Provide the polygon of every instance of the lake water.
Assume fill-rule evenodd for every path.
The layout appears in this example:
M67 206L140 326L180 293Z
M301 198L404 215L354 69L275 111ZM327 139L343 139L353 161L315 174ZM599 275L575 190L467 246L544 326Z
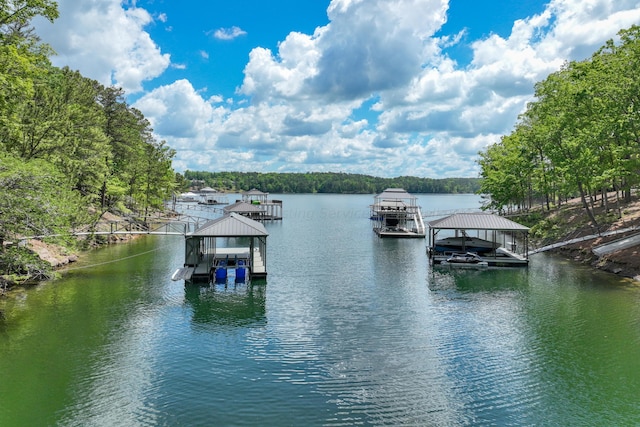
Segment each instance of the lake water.
M268 223L268 279L259 283L197 286L169 280L172 272L184 262L183 238L167 236L146 237L93 252L56 281L29 290L16 299L0 299L0 426L325 426L382 425L403 426L640 425L640 287L635 283L578 266L547 254L532 255L529 268L454 271L428 266L424 239L380 239L373 233L368 216L372 195L272 195L284 203L284 221ZM424 212L479 207L479 197L472 195L418 195Z

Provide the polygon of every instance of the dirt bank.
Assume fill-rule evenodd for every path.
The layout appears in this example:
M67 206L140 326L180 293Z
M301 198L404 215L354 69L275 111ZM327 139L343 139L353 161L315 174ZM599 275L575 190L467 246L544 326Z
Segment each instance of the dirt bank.
M79 253L74 253L63 247L55 244L49 244L39 240L28 240L28 247L43 260L49 263L52 267L57 268L63 267L68 264L76 261L80 255ZM138 235L119 234L115 235L101 236L101 240L93 240L89 247L94 247L128 241L137 237ZM101 220L96 227L96 231L108 231L110 228L110 223L121 221L123 218L108 212L103 215Z
M636 227L640 227L640 199L636 196L632 201L621 205L619 211L622 217L618 218L617 209L606 214L603 206L596 207L595 213L599 223L599 227L595 228L590 224L579 199L573 200L559 211L548 216L546 226L556 227L560 230L554 240L558 242L584 236ZM640 245L620 250L598 257L592 251L595 247L633 235L637 235L640 230L622 233L614 236L600 237L555 249L554 253L577 262L617 275L640 280ZM550 244L547 240L544 244ZM536 242L540 245L543 242Z
M60 245L49 243L36 239L30 239L25 242L27 247L42 260L50 265L54 271L64 267L71 263L75 262L81 257L83 252L71 250ZM15 278L11 276L0 276L0 294L20 284L28 285L32 284L36 284L41 281L50 279L50 273L36 271L32 277L25 277ZM92 238L90 244L83 245L89 249L95 247L129 241L132 239L139 237L139 235L120 234L116 235L103 235L96 239ZM119 216L109 213L105 213L96 228L96 231L109 231L112 222L116 222L123 219ZM77 239L82 239L87 237L80 237Z
M42 241L33 239L27 242L27 246L43 260L50 264L53 268L59 268L78 260L78 254L74 253L70 253L67 249L61 246L53 244L49 244Z

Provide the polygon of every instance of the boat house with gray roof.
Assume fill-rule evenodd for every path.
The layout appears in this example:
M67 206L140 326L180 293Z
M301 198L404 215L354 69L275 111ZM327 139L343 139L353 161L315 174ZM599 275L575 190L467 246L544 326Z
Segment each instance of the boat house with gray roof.
M282 220L283 216L283 205L281 200L269 200L269 194L254 188L242 193L242 201L253 205L260 206L263 211L261 218L262 221L267 220Z
M252 204L244 201L238 201L222 209L226 213L236 213L243 216L247 217L256 221L263 221L266 214L266 211L263 205L256 204Z
M226 281L231 272L235 273L235 281L241 281L251 278L266 277L267 273L266 264L266 249L268 233L263 224L236 213L229 213L219 218L209 221L194 231L185 235L185 261L183 266L174 273L172 280L199 281Z
M528 238L529 228L506 218L491 213L459 213L428 222L429 229L427 250L431 261L436 265L448 259L455 253L473 252L478 254L491 266L517 266L528 265Z

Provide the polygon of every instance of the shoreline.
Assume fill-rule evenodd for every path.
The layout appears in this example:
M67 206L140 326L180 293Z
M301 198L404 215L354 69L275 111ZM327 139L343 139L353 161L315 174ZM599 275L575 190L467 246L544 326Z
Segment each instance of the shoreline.
M553 254L577 263L621 277L640 281L640 245L634 246L609 253L599 257L592 250L598 246L633 235L638 235L639 231L631 231L614 236L601 237L561 247L548 251ZM558 210L544 213L542 220L532 226L545 232L554 227L561 226L562 231L554 238L544 243L549 244L560 242L574 238L593 234L593 228L585 223L585 216L578 200L574 200L565 204ZM46 243L39 240L33 239L28 241L28 246L38 257L52 266L54 275L60 270L77 261L92 248L72 252L59 245ZM621 207L622 217L601 226L606 227L605 231L633 227L640 227L640 197ZM14 288L25 286L35 286L47 280L29 280L19 283L8 281L6 277L0 275L0 296L4 296ZM123 243L139 237L138 235L111 235L101 243L95 243L94 247ZM109 214L104 219L110 221L118 219L117 215ZM543 222L547 222L543 226L539 225ZM537 243L543 243L541 238ZM530 240L535 241L535 237Z
M640 245L628 247L599 256L593 251L597 247L636 235L640 234L638 230L626 231L616 235L605 236L601 234L609 231L631 229L640 227L640 198L635 194L631 202L621 204L619 208L620 218L614 217L611 207L607 213L602 206L597 207L595 211L599 220L599 226L597 230L590 224L579 199L573 199L554 212L543 212L543 218L531 227L537 228L543 233L555 232L554 237L548 240L538 239L539 246L556 243L594 234L599 236L592 239L567 245L548 251L551 253L580 264L621 277L640 281ZM530 240L535 242L535 237Z
M35 239L28 239L26 245L29 249L43 261L47 263L51 266L51 277L45 279L36 276L32 277L22 277L20 281L13 280L9 277L0 274L0 297L5 296L13 290L28 287L37 286L45 282L52 281L59 275L59 271L76 262L85 254L93 249L114 244L126 243L141 236L132 234L121 234L107 236L103 241L98 241L94 240L87 248L83 249L71 250L55 243L47 243L41 240ZM106 222L118 220L118 216L112 214L108 214L102 219ZM78 241L83 240L78 237Z
M594 243L588 242L583 242L552 250L551 253L580 264L587 265L592 268L622 277L632 279L640 283L640 246L636 246L614 252L598 257L593 251L594 248L603 244L612 242L624 237L623 235L608 239L604 238L595 239ZM636 235L639 233L636 232L628 235Z

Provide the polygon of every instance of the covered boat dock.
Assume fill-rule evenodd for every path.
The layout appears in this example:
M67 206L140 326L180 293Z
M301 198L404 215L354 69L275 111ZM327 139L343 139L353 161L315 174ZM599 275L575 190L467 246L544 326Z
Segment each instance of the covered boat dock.
M262 205L258 205L249 203L244 201L237 201L237 202L222 209L226 213L235 213L257 221L263 221L266 215L266 211Z
M427 251L430 261L434 264L447 264L452 257L469 252L475 253L490 266L528 266L528 238L529 228L525 226L497 215L486 213L458 213L428 223L429 229L429 235Z
M263 224L236 213L230 213L219 218L209 221L201 227L185 236L185 259L184 266L176 271L172 276L172 280L224 282L231 277L229 273L233 272L235 281L239 282L258 277L266 277L266 240L268 233Z
M281 200L269 200L269 194L261 191L254 188L246 192L242 193L242 201L253 205L260 206L262 210L260 220L264 221L269 220L282 220L283 216L283 205Z
M219 192L211 187L204 187L199 190L198 193L200 195L200 199L199 204L214 205L225 205L229 203L227 196Z
M421 212L420 207L417 203L417 197L400 188L389 188L374 197L374 203L370 206L371 210L371 214L370 218L373 224L373 229L376 234L381 237L410 238L424 238L426 233L425 227Z

